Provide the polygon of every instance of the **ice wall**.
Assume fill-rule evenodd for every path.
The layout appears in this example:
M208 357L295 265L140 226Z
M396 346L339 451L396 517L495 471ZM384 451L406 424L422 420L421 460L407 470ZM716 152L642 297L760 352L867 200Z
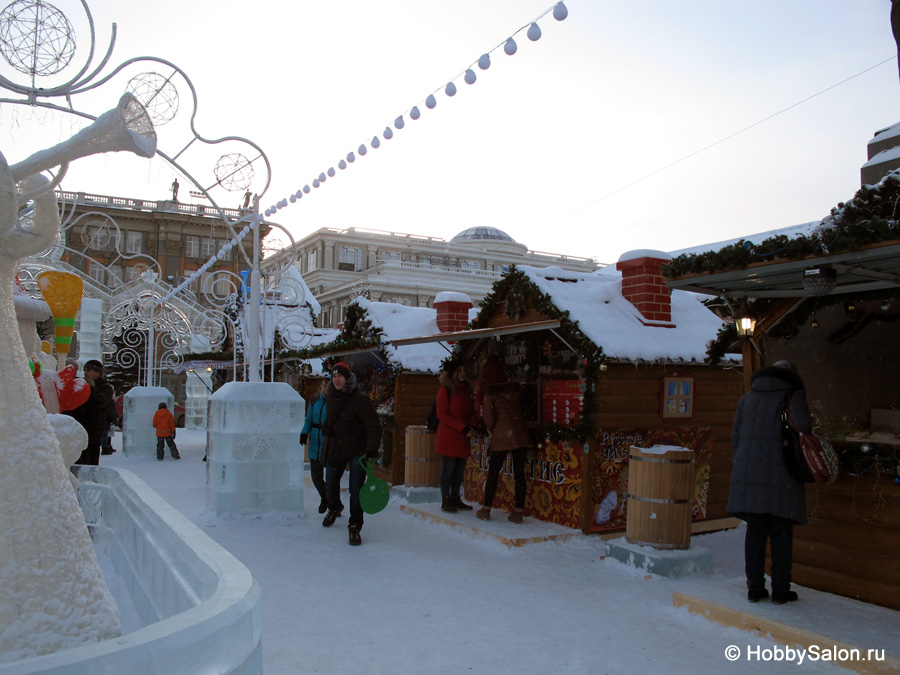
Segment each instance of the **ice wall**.
M258 382L230 382L214 393L209 399L209 425L208 429L209 453L207 464L207 506L217 513L251 514L272 511L288 511L303 512L303 453L298 439L304 422L304 401L287 383Z
M166 403L169 410L174 412L174 398L171 392L163 387L134 387L123 396L123 450L126 455L156 457L156 432L152 425L152 421L160 403Z

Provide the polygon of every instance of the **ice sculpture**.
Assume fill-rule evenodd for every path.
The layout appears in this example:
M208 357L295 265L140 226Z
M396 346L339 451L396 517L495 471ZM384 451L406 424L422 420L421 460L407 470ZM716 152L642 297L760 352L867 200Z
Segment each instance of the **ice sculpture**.
M124 112L140 105L131 95L124 95L118 107L64 143L32 155L23 162L10 167L0 153L0 494L4 495L0 503L0 662L13 661L116 636L120 633L118 611L100 571L85 522L56 437L34 383L16 319L13 298L16 269L21 258L41 252L54 244L60 224L57 203L50 182L39 173L73 160L93 153L126 150L150 157L156 142L145 130L138 138L132 128L134 113L125 116ZM24 192L21 201L33 200L34 210L28 227L20 225L17 186Z

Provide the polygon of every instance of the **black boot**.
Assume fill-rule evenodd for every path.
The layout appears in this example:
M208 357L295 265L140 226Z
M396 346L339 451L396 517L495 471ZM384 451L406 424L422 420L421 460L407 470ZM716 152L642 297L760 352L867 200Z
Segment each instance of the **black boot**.
M441 510L445 512L452 513L456 513L458 509L457 508L454 500L451 496L442 500Z
M339 514L339 511L329 510L324 519L322 524L324 527L328 527L332 526Z
M361 545L362 542L360 534L360 526L355 524L348 524L349 541L349 545L356 546Z
M461 497L457 495L457 496L451 498L455 507L459 511L469 511L474 510L472 506L462 501Z
M790 602L798 601L798 596L796 592L792 591L779 592L773 591L771 598L771 603L778 605L784 604Z
M326 512L328 507L327 506L327 502L325 498L321 498L320 504L318 508L318 513L321 514Z

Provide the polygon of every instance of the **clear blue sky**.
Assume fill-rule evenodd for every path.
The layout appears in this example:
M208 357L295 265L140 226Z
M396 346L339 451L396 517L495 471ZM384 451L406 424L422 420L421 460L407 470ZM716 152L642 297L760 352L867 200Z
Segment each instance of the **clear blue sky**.
M900 80L895 59L644 180L640 179L896 55L889 22L890 0L701 0L568 1L569 18L557 23L549 13L538 22L544 36L535 43L518 33L518 54L492 53L492 66L468 86L460 77L467 67L552 5L535 0L464 0L410 3L399 0L363 0L236 3L229 0L158 1L151 6L100 0L90 3L103 53L114 20L120 29L111 67L136 55L158 56L186 70L199 94L196 128L204 137L246 136L263 148L273 165L272 186L262 200L265 207L296 191L417 104L423 113L393 137L274 218L299 236L323 226L354 226L449 237L473 225L494 225L535 250L591 256L608 263L633 248L676 249L819 219L857 190L867 142L876 130L900 121ZM73 163L64 189L155 199L167 198L174 174L164 163L112 155ZM3 151L10 163L71 135L79 124L43 112L2 106ZM130 75L150 70L169 73L164 66L140 66L75 103L95 116L112 106ZM183 146L190 107L186 94L178 118L159 130L161 149L172 155ZM191 148L182 159L208 185L221 148ZM77 24L80 4L59 0L55 4ZM224 206L238 206L244 193L216 192ZM448 99L442 88L454 76L459 93ZM426 110L423 99L438 88L436 109ZM34 126L44 129L41 141L26 132ZM190 188L183 179L179 197L187 202Z

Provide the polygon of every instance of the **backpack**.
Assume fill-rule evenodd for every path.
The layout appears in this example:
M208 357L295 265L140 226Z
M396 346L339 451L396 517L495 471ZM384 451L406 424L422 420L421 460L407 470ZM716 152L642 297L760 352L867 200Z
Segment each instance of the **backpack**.
M428 430L432 432L436 432L439 426L439 418L437 413L436 404L436 400L432 405L426 418L426 425Z

